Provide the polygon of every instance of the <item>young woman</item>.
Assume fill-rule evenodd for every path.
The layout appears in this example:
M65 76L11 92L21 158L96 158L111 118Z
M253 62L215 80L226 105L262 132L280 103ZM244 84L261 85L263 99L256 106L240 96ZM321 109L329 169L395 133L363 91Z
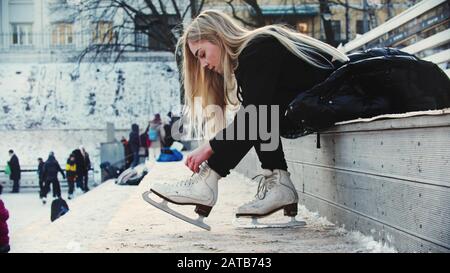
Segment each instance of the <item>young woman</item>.
M244 107L279 106L279 119L277 125L281 130L289 125L283 116L288 105L299 93L307 90L328 77L334 69L334 65L348 61L347 56L334 48L320 41L284 27L272 25L252 30L243 28L227 15L219 11L209 10L201 13L187 28L179 43L183 50L183 75L186 101L193 127L199 126L205 130L206 137L212 129L215 136L190 154L185 163L195 174L190 178L173 185L161 183L152 186L151 191L169 202L196 205L196 212L201 216L207 217L217 200L218 180L228 175L230 170L234 168L253 146L264 170L255 200L238 208L236 216L262 217L281 209L289 216L296 216L298 197L288 172L279 135L276 140L279 144L276 149L264 150L262 145L274 140L263 138L258 130L256 139L249 138L250 124L259 124L258 128L266 121L260 113L256 119L241 125L236 117L232 123L224 129L224 117L219 115L212 117L200 116L197 112L213 105L225 111L228 105L236 105L236 97ZM246 131L247 139L240 140L218 137L228 135L232 129ZM202 109L195 108L195 101L200 97ZM266 117L275 114L268 110Z

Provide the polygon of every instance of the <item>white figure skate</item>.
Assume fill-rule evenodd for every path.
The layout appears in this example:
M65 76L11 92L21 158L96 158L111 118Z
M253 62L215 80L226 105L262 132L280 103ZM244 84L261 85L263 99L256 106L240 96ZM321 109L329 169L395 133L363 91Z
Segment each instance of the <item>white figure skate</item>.
M194 174L189 179L181 181L175 184L159 183L151 186L150 191L144 192L142 195L145 201L158 208L180 219L207 230L211 230L210 226L203 222L204 218L208 216L212 208L215 204L217 200L218 190L218 181L221 177L205 163L200 166L200 171L198 174ZM195 212L199 215L197 219L194 219L184 215L168 207L168 202L179 205L196 205ZM163 200L161 202L157 202L150 197L150 194L154 194Z
M258 190L254 200L239 207L236 213L236 219L234 219L233 223L236 227L243 228L277 228L298 227L302 227L307 224L303 221L299 221L295 219L297 212L298 195L287 171L276 169L274 170L263 170L263 174L258 175L253 178L261 177L261 180L259 181ZM265 217L282 209L284 209L284 215L291 218L289 222L283 223L262 223L258 222L258 219ZM252 219L251 223L243 221L239 218L250 218Z

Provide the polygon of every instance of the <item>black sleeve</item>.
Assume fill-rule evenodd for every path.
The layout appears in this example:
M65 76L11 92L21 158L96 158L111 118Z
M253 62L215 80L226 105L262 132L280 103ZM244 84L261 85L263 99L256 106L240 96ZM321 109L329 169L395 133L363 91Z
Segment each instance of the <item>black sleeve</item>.
M46 180L47 172L47 163L44 163L42 170L42 179L45 180Z
M250 105L273 105L282 64L287 49L276 40L273 38L252 44L245 48L241 54L239 60L239 65L236 77L242 90L242 104L244 107ZM225 141L217 139L218 135L225 136L228 128L235 125L237 117L235 115L233 122L217 134L214 138L209 141L211 147L214 152L224 149L229 149L226 146Z
M57 164L58 171L62 174L63 177L65 177L65 175L61 167L60 166L59 162L55 163Z
M90 159L89 154L86 153L86 166L87 164L86 168L88 172L91 167L91 163Z

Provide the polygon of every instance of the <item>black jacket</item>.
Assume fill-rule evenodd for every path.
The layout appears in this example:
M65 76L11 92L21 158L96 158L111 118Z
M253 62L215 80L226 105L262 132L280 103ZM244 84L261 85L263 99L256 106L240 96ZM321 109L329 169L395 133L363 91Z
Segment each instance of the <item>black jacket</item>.
M45 181L52 181L57 180L57 176L58 172L61 172L62 175L65 179L65 175L58 162L55 158L54 156L49 156L47 160L44 165L43 172L43 177Z
M10 178L12 180L19 180L21 177L21 169L20 164L18 158L14 153L13 155L8 163L10 167L11 171Z
M338 69L323 82L315 86L306 92L299 94L295 100L289 105L286 115L295 125L285 137L293 138L313 132L317 132L333 126L335 122L360 118L365 118L383 114L403 113L413 111L440 109L450 107L450 79L436 64L418 59L414 56L398 50L389 48L380 48L349 55L350 61Z
M129 146L132 153L136 153L139 152L140 145L139 126L136 124L132 124L132 130L129 135Z
M39 179L40 180L42 180L40 181L44 180L43 178L44 162L40 162L38 166L38 171L37 171Z
M278 105L280 110L280 130L290 125L288 120L282 117L289 103L300 93L308 90L317 84L325 80L333 71L333 69L324 69L318 68L304 61L293 54L280 43L276 38L270 37L259 37L251 41L238 57L238 66L235 72L238 85L238 97L241 101L243 106L254 105ZM217 136L209 141L214 152L225 148L224 141L218 140ZM226 129L236 125L236 116L235 121L226 128L222 130L219 134L226 134Z
M83 158L84 158L85 167L85 171L86 173L90 170L91 166L91 163L89 155L86 151L85 154Z
M83 176L87 171L86 170L86 163L84 158L80 150L81 149L76 149L72 151L73 156L74 155L77 168L76 172L79 177Z

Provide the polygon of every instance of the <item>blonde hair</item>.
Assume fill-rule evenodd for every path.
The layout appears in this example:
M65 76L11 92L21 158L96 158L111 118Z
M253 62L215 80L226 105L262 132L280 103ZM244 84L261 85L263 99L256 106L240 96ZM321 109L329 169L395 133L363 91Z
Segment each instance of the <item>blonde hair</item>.
M226 113L227 106L239 106L235 95L236 89L236 81L234 77L234 71L238 66L238 57L245 47L256 37L265 36L274 37L291 52L298 57L314 66L325 69L333 68L332 63L322 54L324 53L339 61L344 62L348 61L348 57L337 49L323 42L280 25L270 25L252 30L247 29L237 24L231 17L224 13L216 10L205 10L196 17L186 28L178 43L177 50L181 48L183 53L182 68L182 77L185 93L185 114L188 118L191 127L196 136L209 138L226 126L225 116L206 117L195 111L203 110L210 105L216 105L222 109L222 113ZM190 50L188 41L195 42L202 40L206 40L218 46L221 50L220 64L223 70L223 76L202 67L197 59ZM201 108L195 105L195 99L201 97Z

